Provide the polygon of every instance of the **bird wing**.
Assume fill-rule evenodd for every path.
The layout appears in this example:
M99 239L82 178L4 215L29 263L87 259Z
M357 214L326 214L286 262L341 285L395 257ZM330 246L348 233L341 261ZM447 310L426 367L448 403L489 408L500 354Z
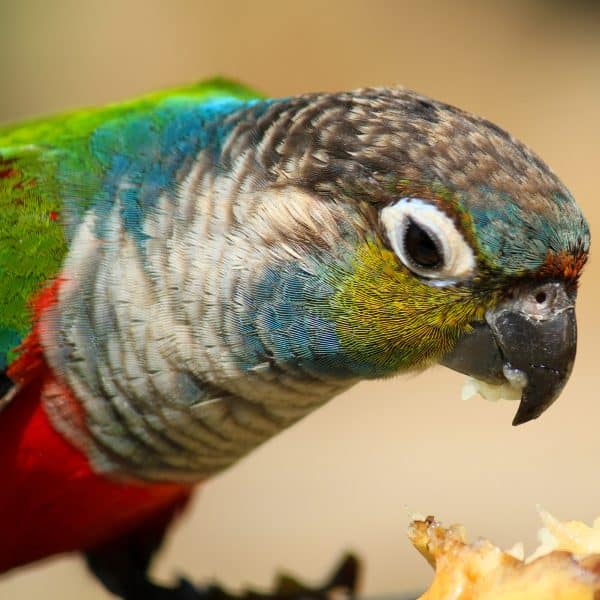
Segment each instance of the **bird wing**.
M156 92L137 99L96 109L87 109L22 124L0 127L0 374L0 398L11 386L4 372L18 354L18 346L32 329L32 301L43 287L53 279L58 272L70 241L87 208L99 202L113 203L116 192L110 177L125 169L142 172L136 184L145 186L145 196L136 195L128 217L135 220L137 211L143 211L143 202L152 200L153 191L159 191L161 180L175 163L177 154L193 151L194 146L206 146L210 141L204 140L203 122L219 105L260 98L259 94L239 84L221 79L213 79L190 86ZM212 137L221 135L213 130Z

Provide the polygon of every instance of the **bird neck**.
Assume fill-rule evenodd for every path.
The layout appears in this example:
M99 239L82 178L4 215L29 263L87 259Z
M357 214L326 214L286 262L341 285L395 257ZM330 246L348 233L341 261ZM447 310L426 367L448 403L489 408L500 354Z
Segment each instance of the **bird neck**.
M142 225L143 248L124 222L122 203L117 199L99 227L99 213L89 210L76 232L62 270L53 301L39 315L42 346L48 363L77 399L84 420L76 420L58 396L44 400L55 427L86 453L95 469L110 475L169 481L197 481L228 466L262 442L293 423L357 381L356 375L340 366L334 326L309 309L311 305L332 292L315 272L300 260L292 269L289 245L269 243L265 238L284 235L261 226L260 212L281 210L281 196L238 194L241 177L216 179L201 157L190 169L176 194L164 194ZM313 201L298 192L294 203ZM311 226L322 229L322 218Z

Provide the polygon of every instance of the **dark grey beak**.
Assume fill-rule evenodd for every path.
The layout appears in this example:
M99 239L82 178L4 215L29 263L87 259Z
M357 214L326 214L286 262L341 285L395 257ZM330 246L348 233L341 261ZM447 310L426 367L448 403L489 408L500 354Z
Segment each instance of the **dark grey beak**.
M474 324L474 331L461 338L453 351L443 357L440 363L455 370L492 384L507 384L507 374L516 375L523 384L520 404L512 425L518 425L537 418L556 400L566 383L572 370L576 352L576 323L573 294L568 292L562 283L551 282L538 285L524 286L494 309L487 312L484 322Z

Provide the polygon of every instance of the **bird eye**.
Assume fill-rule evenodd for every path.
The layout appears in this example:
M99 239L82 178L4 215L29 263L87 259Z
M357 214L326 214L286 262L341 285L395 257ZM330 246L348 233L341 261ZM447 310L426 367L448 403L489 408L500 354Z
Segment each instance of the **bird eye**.
M407 219L408 223L406 228L404 240L404 245L407 255L416 266L425 269L433 269L441 266L443 259L439 244L430 234L411 219Z
M394 204L386 207L381 212L381 218L393 250L406 267L416 274L424 278L444 281L449 280L464 279L471 275L475 266L475 258L473 252L451 218L436 206L423 200L412 198L403 198Z

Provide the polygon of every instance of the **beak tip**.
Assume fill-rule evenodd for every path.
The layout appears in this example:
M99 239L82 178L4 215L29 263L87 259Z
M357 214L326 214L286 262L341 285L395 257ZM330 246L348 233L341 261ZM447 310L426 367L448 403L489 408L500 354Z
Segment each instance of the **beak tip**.
M518 409L512 421L513 426L521 425L536 419L546 411L558 396L562 387L561 385L558 390L554 390L553 394L544 395L538 396L535 394L528 393L527 388L525 389Z
M515 416L512 421L512 426L518 426L524 424L528 422L536 419L539 415L531 414L522 414L520 409Z

